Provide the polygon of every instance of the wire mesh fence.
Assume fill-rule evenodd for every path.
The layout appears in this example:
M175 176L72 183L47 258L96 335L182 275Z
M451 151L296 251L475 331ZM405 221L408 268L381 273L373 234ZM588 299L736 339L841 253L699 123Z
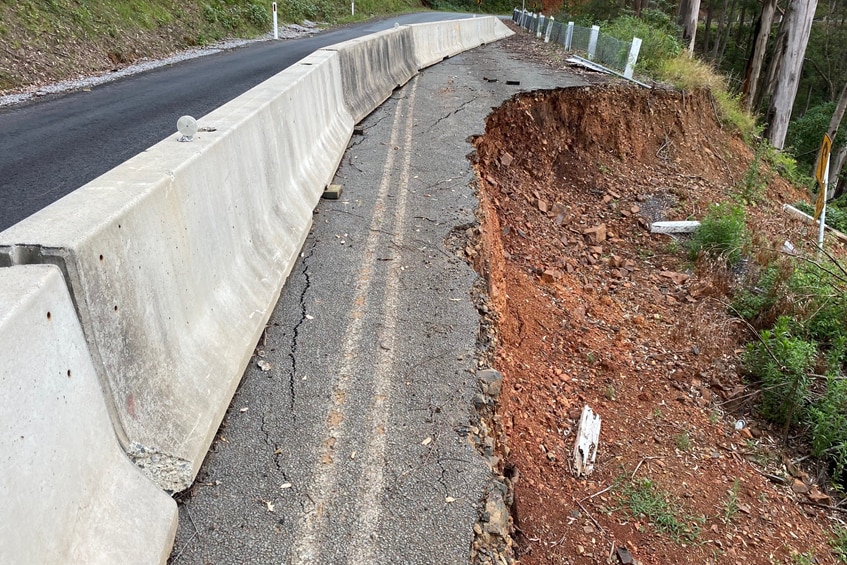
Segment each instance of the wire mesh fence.
M571 22L557 22L554 18L515 9L513 13L513 21L528 31L537 35L545 40L561 44L568 50L586 55L589 60L623 73L630 78L636 62L641 40L636 38L629 42L617 39L601 32L597 26L590 28L575 25Z

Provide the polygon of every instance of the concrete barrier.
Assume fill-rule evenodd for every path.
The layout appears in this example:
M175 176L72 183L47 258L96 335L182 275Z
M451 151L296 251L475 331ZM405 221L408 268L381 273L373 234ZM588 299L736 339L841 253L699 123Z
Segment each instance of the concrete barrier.
M342 83L348 110L356 122L360 121L385 101L398 86L402 86L416 74L418 70L412 31L408 26L404 26L337 44L323 49L325 51L337 52L339 56Z
M75 563L112 565L118 563L165 563L173 543L177 519L175 502L139 472L121 450L111 426L100 385L60 270L53 266L0 267L0 349L3 359L0 369L0 502L0 564Z
M199 124L215 130L201 132L192 143L179 143L175 134L0 234L0 267L44 263L57 265L64 274L119 441L132 460L163 489L176 493L192 483L311 225L312 211L343 155L355 122L367 115L417 72L418 67L511 33L497 18L489 17L397 28L320 50L201 119Z
M411 25L416 53L417 67L423 68L437 63L448 57L469 49L510 36L514 34L499 18L492 16Z
M200 133L192 143L178 143L177 133L0 234L0 265L54 263L64 271L120 440L130 457L163 489L176 492L191 485L310 227L312 212L344 153L354 123L343 102L338 53L321 50L202 118L199 125L215 127L217 131Z

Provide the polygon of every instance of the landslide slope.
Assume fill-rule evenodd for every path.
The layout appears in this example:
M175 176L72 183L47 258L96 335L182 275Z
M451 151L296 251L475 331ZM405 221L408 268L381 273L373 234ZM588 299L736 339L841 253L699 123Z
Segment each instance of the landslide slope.
M485 276L498 319L496 366L504 375L499 414L503 429L501 453L514 486L513 525L521 563L618 563L617 549L624 546L639 563L835 563L829 542L831 517L789 486L795 480L814 492L827 488L789 463L791 456L780 449L780 433L755 420L755 396L740 375L740 354L752 335L727 309L728 295L740 274L705 261L691 262L677 240L648 232L650 221L702 218L711 202L737 202L754 157L742 140L722 127L709 93L645 89L620 84L520 94L490 114L485 134L476 140L481 232L476 267ZM747 205L746 224L764 246L809 240L809 229L783 216L780 205L804 196L777 176L762 171L763 191L757 205ZM571 460L578 419L586 404L603 418L595 472L588 478L573 478ZM748 422L742 430L735 429L739 418Z

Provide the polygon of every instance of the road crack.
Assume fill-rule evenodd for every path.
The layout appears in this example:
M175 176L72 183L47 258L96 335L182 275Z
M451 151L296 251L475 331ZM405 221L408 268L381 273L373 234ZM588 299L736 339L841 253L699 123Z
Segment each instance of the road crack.
M462 103L459 107L445 115L441 117L428 128L424 133L427 134L430 132L443 121L453 116L462 111L469 105L477 100L478 100L479 96L475 96L470 99Z
M297 361L298 345L300 334L300 328L308 318L307 315L306 296L311 287L311 277L308 263L315 251L315 247L313 244L307 254L302 255L302 275L304 282L299 298L300 318L293 328L288 357L289 357L291 368L289 375L289 382L290 400L289 405L294 423L296 423L296 414L294 407L296 400L296 389L295 385L298 374L297 367Z

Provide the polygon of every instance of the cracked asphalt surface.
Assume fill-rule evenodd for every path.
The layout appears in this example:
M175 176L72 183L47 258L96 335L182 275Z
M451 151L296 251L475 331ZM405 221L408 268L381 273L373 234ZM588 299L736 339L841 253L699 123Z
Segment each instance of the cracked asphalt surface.
M90 89L52 95L0 109L0 210L0 231L7 228L176 132L176 120L183 115L202 116L322 47L390 28L395 24L417 23L469 17L466 13L425 12L396 15L333 29L305 38L281 41L261 41L109 82Z
M486 114L517 91L583 84L577 77L514 59L498 43L457 56L421 72L360 124L365 133L353 137L334 181L345 186L340 200L323 200L314 214L313 228L194 486L180 496L180 526L170 562L179 564L276 563L436 564L467 563L491 470L467 438L475 417L472 399L478 390L480 320L471 290L478 277L455 253L475 221L474 173L466 156L472 149L467 137L483 133Z

